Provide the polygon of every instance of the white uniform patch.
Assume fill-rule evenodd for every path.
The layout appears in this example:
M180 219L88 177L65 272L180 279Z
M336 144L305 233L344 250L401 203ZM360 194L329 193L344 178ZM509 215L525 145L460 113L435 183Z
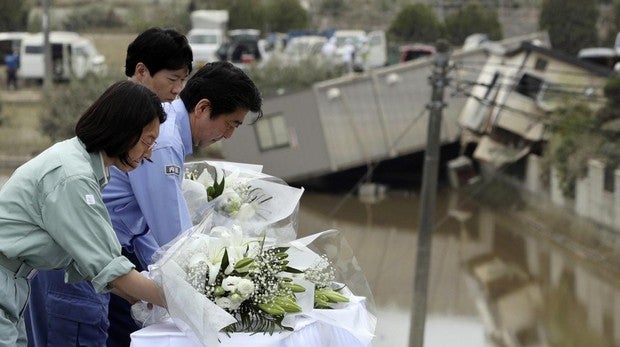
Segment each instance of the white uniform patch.
M165 166L165 174L168 175L172 175L179 176L181 172L181 168L179 166L173 165L169 165Z
M92 205L96 204L95 198L94 195L90 194L86 194L85 197L85 201L88 205Z

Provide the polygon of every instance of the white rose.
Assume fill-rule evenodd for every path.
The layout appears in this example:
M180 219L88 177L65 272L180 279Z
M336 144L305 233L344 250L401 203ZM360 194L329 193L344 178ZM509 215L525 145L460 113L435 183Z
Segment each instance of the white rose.
M245 279L242 278L239 282L236 287L237 291L242 297L246 299L251 295L254 293L255 288L254 284L251 280Z
M215 304L220 307L224 309L230 309L232 305L233 305L231 300L227 297L220 297L215 299Z
M242 299L238 294L232 294L230 298L231 302L229 309L231 310L235 310L239 308L239 307L244 301L243 297Z
M222 282L222 286L226 291L230 291L231 292L235 290L237 285L242 279L241 277L235 276L229 276L225 278L224 278Z

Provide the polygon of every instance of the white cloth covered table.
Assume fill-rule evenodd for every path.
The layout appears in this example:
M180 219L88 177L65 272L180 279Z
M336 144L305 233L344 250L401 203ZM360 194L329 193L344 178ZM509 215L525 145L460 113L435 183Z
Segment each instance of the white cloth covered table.
M353 296L350 303L341 309L327 310L313 310L307 315L295 316L294 331L278 332L272 335L259 333L234 333L228 336L224 333L219 333L220 346L283 347L370 347L376 322L376 318L366 310L364 298ZM187 334L178 328L172 319L148 326L131 334L131 347L205 347L189 330Z
M325 346L342 347L364 347L371 346L371 344L364 344L345 329L340 328L304 317L303 322L298 323L299 328L292 332L275 333L271 336L267 334L233 333L228 337L225 333L220 333L220 346L281 347L300 347L304 346L313 347ZM179 330L173 321L164 323L154 324L131 334L131 347L204 347L200 343Z

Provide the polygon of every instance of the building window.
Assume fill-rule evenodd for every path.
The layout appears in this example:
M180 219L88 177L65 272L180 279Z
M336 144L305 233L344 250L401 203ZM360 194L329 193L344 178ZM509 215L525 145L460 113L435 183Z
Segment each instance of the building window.
M255 126L259 147L261 151L268 151L268 150L290 146L289 135L285 117L280 113L274 113L276 114L266 115L256 122Z
M516 91L521 94L528 97L533 99L537 99L538 94L543 86L543 80L539 78L532 75L526 74L524 73L516 87Z
M540 71L545 71L547 67L548 63L548 61L547 60L538 58L536 61L535 66L535 70Z

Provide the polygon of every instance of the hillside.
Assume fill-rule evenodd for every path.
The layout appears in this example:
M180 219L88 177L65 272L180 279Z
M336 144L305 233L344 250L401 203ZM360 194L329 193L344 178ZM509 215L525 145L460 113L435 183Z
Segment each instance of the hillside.
M467 0L456 1L410 0L349 0L331 1L331 8L330 15L326 15L324 7L325 0L300 0L302 6L308 10L312 19L312 27L319 30L331 28L339 28L373 30L387 30L391 22L403 4L416 3L426 3L433 7L440 18L463 5ZM52 8L52 24L61 20L54 21L54 17L64 17L73 11L80 11L84 21L98 14L104 13L109 17L125 18L136 31L150 24L173 27L183 31L189 28L189 16L185 14L190 6L190 0L136 0L131 2L116 0L54 0ZM505 37L519 36L537 31L538 7L530 4L536 2L525 0L505 0L500 2L505 5L499 8L498 13ZM38 0L30 2L38 5ZM208 3L203 0L195 3ZM41 11L37 8L34 13Z

